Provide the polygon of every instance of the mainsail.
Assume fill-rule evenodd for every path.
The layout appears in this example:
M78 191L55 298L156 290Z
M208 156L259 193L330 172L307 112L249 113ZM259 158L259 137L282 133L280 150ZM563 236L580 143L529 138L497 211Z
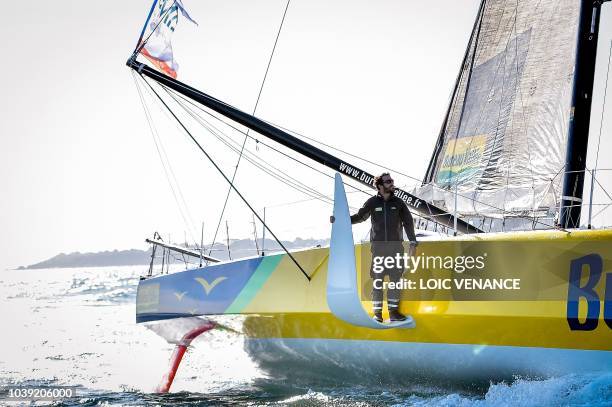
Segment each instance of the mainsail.
M504 219L506 229L525 229L538 222L553 223L558 210L563 179L568 128L572 114L571 104L580 3L572 0L531 0L525 1L489 0L482 3L453 97L419 196L443 208L469 217L476 226L487 226L486 219ZM494 230L502 229L501 222L492 222Z

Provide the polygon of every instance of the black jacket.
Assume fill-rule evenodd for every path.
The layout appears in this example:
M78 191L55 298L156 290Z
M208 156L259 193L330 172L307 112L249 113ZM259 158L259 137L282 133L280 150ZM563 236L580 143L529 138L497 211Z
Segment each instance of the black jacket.
M373 242L392 242L403 241L402 225L410 242L416 243L416 238L414 230L414 225L412 216L406 204L399 198L393 195L387 202L381 195L377 195L368 199L355 215L351 215L351 223L353 224L362 222L371 217L372 226L371 227L370 240Z

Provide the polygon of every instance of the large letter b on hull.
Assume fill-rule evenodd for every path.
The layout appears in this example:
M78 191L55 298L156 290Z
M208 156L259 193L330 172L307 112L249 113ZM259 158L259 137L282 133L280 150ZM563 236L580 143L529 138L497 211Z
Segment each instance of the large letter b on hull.
M600 311L600 300L595 288L600 279L603 267L602 257L597 254L590 254L585 256L571 261L569 280L567 308L567 320L571 330L577 330L590 331L597 328ZM586 299L587 303L587 319L581 323L578 317L579 313L579 301L581 297ZM588 280L584 286L580 287L580 282L582 275L583 266L588 266L589 272Z

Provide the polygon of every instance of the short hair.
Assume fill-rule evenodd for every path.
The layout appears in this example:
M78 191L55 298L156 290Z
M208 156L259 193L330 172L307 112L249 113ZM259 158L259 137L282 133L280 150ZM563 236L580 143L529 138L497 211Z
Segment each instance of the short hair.
M383 185L383 179L382 181L383 176L390 176L390 173L386 172L385 172L375 177L374 180L374 184L377 189L378 189L378 186Z

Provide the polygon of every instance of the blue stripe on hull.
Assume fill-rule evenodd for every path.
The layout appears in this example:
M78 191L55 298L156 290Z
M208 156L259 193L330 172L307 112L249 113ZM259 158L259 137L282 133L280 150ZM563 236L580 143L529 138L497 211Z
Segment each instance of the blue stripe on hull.
M137 322L141 322L206 314L210 315L221 314L234 302L262 261L262 256L238 261L212 265L207 267L189 270L177 273L159 276L141 281L138 286L137 305Z

